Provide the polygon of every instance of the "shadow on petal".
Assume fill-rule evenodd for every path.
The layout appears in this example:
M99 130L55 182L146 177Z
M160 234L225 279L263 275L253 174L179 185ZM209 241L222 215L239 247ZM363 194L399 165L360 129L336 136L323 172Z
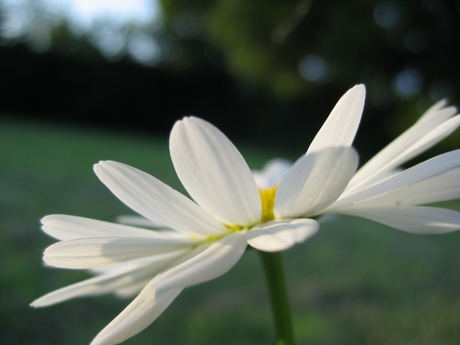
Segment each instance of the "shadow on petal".
M289 248L296 244L304 241L315 234L319 228L319 223L312 219L297 219L293 220L274 221L263 224L254 228L246 234L246 238L249 245L259 250L269 252L274 252L284 250Z

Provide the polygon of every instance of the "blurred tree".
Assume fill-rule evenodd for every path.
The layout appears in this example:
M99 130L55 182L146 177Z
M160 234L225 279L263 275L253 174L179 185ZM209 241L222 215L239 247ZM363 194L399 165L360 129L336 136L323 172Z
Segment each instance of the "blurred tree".
M5 46L17 42L29 42L43 36L53 54L102 64L101 55L111 61L119 61L120 71L134 61L163 74L165 82L168 78L188 87L182 94L177 93L182 87L158 87L161 91L174 93L160 99L182 99L177 113L165 115L170 119L162 128L167 128L174 119L185 114L194 113L241 133L252 133L257 126L263 133L275 133L299 138L315 132L337 98L347 89L357 83L364 83L369 87L363 132L374 133L371 138L378 146L408 127L434 101L447 96L452 104L460 104L460 70L455 66L460 57L460 0L356 0L345 2L337 0L314 1L310 0L151 0L159 12L141 23L128 22L123 25L100 17L84 32L74 30L71 17L62 18L62 12L45 8L48 0L36 0L33 7L28 5L31 0L15 0L21 11L2 10L1 33ZM135 84L137 92L149 91L149 77L156 74L140 69L135 80L129 82L130 74L122 72L127 85ZM135 103L144 109L138 114L147 114L152 102L143 104ZM26 22L35 23L29 31L17 24ZM29 44L36 52L47 45ZM237 125L234 117L245 120L245 126ZM104 74L88 72L93 80ZM156 113L170 111L161 104ZM210 105L204 111L197 103ZM291 122L300 124L293 132ZM204 94L202 102L194 101ZM113 91L113 83L106 88ZM133 100L126 100L126 104L133 104ZM125 99L131 92L124 92ZM116 115L122 119L124 113Z
M350 85L362 81L378 89L373 96L374 105L385 109L396 97L408 98L427 91L432 98L439 98L440 93L451 95L456 94L460 74L454 66L460 55L460 37L459 2L423 0L419 2L409 0L399 1L385 1L379 0L346 2L335 0L322 1L304 0L280 0L264 1L225 0L205 1L161 0L165 25L177 38L175 43L194 40L206 50L220 50L219 62L224 62L228 69L241 80L267 86L279 96L292 98L303 94L313 83ZM187 47L192 45L188 42L182 46L182 59L189 54ZM382 85L392 86L394 92L382 92Z

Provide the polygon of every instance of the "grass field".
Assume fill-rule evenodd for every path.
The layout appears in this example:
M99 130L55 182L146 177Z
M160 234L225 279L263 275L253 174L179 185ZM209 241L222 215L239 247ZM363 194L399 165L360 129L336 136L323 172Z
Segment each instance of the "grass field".
M102 159L117 160L140 168L181 190L169 159L167 138L151 138L6 120L0 120L0 287L0 344L59 345L85 344L129 303L111 296L74 300L43 309L33 309L28 306L32 300L50 291L86 278L87 272L51 269L42 267L41 252L54 241L39 230L39 219L47 214L62 213L112 221L117 215L131 212L98 181L92 170L92 165ZM403 233L363 219L337 216L325 222L316 236L284 254L288 286L292 305L296 338L299 345L379 344L460 345L460 232L439 236L417 236ZM185 290L154 324L124 344L205 345L210 344L274 344L273 329L264 279L257 253L250 249L232 270L221 278ZM245 145L237 145L252 168L259 168L271 156L268 151ZM460 202L450 202L448 207L460 209Z

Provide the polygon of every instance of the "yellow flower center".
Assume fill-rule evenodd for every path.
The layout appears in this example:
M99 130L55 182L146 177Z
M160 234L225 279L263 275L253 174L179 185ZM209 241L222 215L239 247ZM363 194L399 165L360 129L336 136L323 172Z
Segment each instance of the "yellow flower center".
M260 223L268 222L275 219L274 214L274 206L275 198L278 186L274 186L274 187L263 189L262 188L258 189L260 197L262 209L262 213ZM213 241L225 236L229 233L240 231L244 231L248 230L259 223L257 223L247 226L243 226L235 224L223 224L229 231L228 233L222 235L216 236L209 236L206 241Z
M260 221L262 223L270 221L275 219L274 214L274 206L275 198L278 186L277 185L270 188L262 189L258 189L260 197L262 209L262 213ZM233 232L246 231L251 228L256 224L249 226L234 225L224 224L224 225L228 230L228 232L218 235L213 235L209 236L204 240L197 245L201 245L203 243L216 241L223 237L224 237Z
M264 189L259 189L259 193L261 201L262 209L262 213L261 222L267 222L273 220L274 220L274 206L275 198L278 186L277 185L275 186L270 188Z

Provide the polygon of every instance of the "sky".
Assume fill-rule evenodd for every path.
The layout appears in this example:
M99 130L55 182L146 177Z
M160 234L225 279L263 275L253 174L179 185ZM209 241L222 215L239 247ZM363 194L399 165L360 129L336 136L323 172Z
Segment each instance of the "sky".
M100 18L108 18L117 23L134 23L142 25L148 24L154 20L158 13L158 3L154 0L43 0L52 7L60 8L67 18L75 25L85 29L89 29L94 21Z
M159 59L160 50L158 45L149 33L152 26L160 20L160 10L157 0L0 0L0 7L3 16L0 28L0 34L8 43L12 40L29 40L32 48L39 52L48 50L50 43L50 31L52 27L66 21L72 33L78 36L86 35L90 42L98 48L104 56L110 59L119 56L121 51L123 51L139 62L148 64ZM127 26L135 27L135 30L126 31Z

